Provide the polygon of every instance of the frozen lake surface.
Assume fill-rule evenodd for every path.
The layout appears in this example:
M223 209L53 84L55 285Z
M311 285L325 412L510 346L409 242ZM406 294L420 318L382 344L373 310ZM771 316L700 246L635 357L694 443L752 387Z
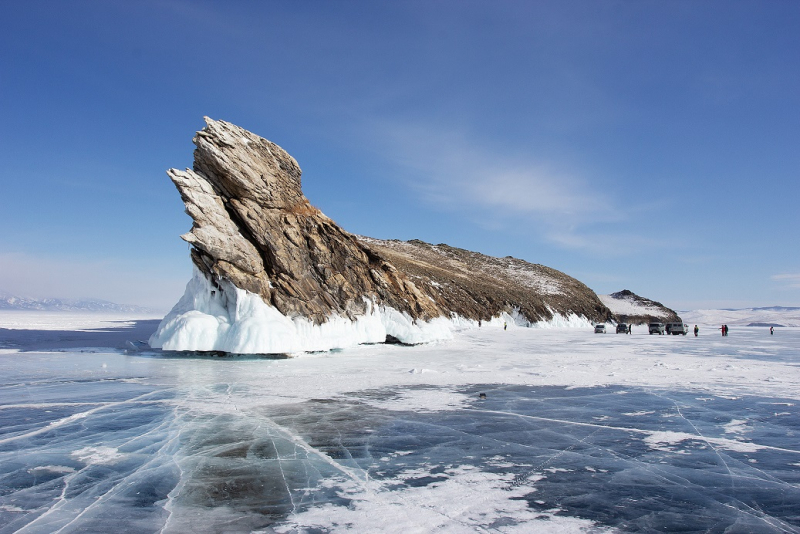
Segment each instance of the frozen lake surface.
M124 352L125 341L146 338L158 323L151 320L109 322L101 318L44 319L22 314L0 316L0 532L254 532L604 532L800 532L800 329L734 328L726 339L710 327L702 327L700 337L647 336L643 326L632 335L602 335L579 329L538 330L486 328L462 332L453 342L413 347L376 345L290 358L187 356L156 352Z

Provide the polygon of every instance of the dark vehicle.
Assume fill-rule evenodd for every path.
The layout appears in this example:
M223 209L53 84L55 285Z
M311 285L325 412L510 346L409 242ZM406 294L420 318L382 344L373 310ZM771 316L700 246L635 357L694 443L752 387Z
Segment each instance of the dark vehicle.
M650 322L649 325L649 334L651 335L655 333L662 335L665 333L665 327L664 323L656 322Z
M676 335L687 335L689 331L689 328L687 324L679 323L668 323L666 326L666 333Z
M629 326L628 325L624 323L619 323L616 328L616 332L617 334L621 333L625 334L628 333Z

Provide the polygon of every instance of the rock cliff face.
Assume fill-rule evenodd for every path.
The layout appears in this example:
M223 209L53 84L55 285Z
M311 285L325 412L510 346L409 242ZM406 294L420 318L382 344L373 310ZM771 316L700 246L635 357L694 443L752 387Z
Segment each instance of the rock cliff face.
M646 324L652 321L663 322L682 322L681 317L673 310L660 303L640 296L628 290L624 290L608 295L601 295L600 299L612 312L614 320L621 323L636 324Z
M230 123L206 119L206 127L195 135L194 169L168 171L194 223L191 231L181 237L191 245L191 258L215 299L233 287L258 295L265 305L290 319L303 318L318 326L335 317L354 322L378 309L395 311L415 325L439 318L487 321L504 313L523 323L547 322L555 317L579 316L586 321L607 321L612 314L588 287L559 271L513 258L494 258L444 245L433 246L422 242L383 241L350 235L308 202L301 189L301 171L296 161L279 146ZM171 344L165 332L187 322L193 307L198 308L198 294L191 297L187 294L154 338L158 346ZM217 326L226 330L242 318L230 309L236 303L219 301L229 316ZM207 347L202 350L225 350Z
M301 171L296 161L277 145L229 123L206 118L207 126L195 136L194 169L185 171L169 170L168 174L178 189L194 224L190 232L180 237L192 245L192 261L210 280L227 279L240 288L259 295L283 315L308 317L317 323L325 322L332 313L353 318L366 312L364 297L377 300L415 318L429 319L440 316L446 312L421 293L410 280L392 265L311 205L301 191Z

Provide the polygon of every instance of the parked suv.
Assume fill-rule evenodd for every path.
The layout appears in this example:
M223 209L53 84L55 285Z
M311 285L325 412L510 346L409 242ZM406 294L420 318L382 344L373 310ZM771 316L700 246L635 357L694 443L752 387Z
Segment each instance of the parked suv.
M604 324L596 324L595 327L594 332L597 333L606 333L606 325Z
M656 333L662 336L665 332L665 327L664 323L656 322L652 322L650 323L649 324L649 334L653 334Z
M676 335L682 334L683 335L687 335L689 331L689 328L687 324L679 323L670 323L666 325L666 333Z
M617 334L621 333L626 334L628 333L629 326L625 323L619 323L616 328L616 332Z

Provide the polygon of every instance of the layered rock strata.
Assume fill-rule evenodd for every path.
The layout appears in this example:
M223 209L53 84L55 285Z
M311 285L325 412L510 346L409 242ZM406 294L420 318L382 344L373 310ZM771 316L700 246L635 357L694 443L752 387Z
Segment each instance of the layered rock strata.
M383 334L373 323L375 314L382 315L385 333L406 342L418 338L408 332L438 320L487 321L504 315L526 325L570 316L587 322L610 320L611 313L588 287L559 271L513 258L495 258L443 245L431 245L421 242L383 241L351 235L310 204L301 191L301 169L295 160L277 145L235 125L205 117L206 125L193 139L195 145L193 169L167 171L193 220L192 229L181 237L190 244L197 279L151 340L152 345L178 349L223 350L218 339L230 338L242 322L253 318L242 315L243 298L259 297L247 306L279 322L279 317L293 321L298 335L305 331L323 332L332 320L349 322L357 332L365 329L364 320L370 321L369 335L352 334L361 341L373 341ZM217 328L216 335L195 335L210 342L188 341L187 331L199 331L207 327ZM243 344L251 350L276 350L280 343ZM303 348L302 342L288 345Z

